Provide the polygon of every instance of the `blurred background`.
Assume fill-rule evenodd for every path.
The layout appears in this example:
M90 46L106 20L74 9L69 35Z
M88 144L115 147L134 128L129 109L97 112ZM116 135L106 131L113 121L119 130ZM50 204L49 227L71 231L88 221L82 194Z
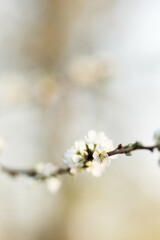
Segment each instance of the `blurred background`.
M104 131L109 138L113 139L115 147L118 143L126 144L138 140L148 144L153 144L152 136L155 129L160 128L160 115L159 111L160 89L160 1L156 0L80 0L45 0L0 0L0 136L5 142L5 148L0 157L1 164L15 168L31 168L37 161L52 162L59 166L63 166L62 158L66 148L70 147L75 140L81 138L89 130ZM70 176L62 176L63 183L59 192L54 195L50 194L43 184L33 188L27 186L25 177L13 179L3 174L0 175L0 239L7 240L100 240L137 240L160 239L160 170L157 163L158 156L145 151L136 152L130 157L122 156L112 161L111 167L107 169L101 178L94 178L90 174L80 173L74 181Z

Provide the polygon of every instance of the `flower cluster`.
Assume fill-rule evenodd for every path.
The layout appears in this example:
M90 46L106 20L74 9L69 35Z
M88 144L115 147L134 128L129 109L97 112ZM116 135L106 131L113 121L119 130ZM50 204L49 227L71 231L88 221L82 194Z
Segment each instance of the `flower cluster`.
M87 133L87 134L84 138L78 141L75 141L74 145L69 149L66 152L64 156L64 163L70 168L70 172L74 174L83 169L86 169L86 171L90 172L95 176L100 176L103 171L105 170L106 166L109 166L111 162L109 157L107 153L108 152L113 150L113 144L111 140L107 138L103 132L96 133L96 132L92 130Z

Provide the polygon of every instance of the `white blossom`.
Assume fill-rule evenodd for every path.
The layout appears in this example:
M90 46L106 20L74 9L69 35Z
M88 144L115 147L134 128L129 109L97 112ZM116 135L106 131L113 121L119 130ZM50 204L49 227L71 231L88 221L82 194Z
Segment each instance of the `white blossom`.
M75 142L73 146L69 149L68 148L64 155L64 160L63 160L65 164L69 166L71 168L81 168L83 165L84 159L84 155L88 154L87 153L86 144L84 140L82 139L83 140L75 141Z
M93 162L102 163L107 162L107 161L109 158L108 153L107 155L106 148L104 146L98 145L97 145L94 153L93 154Z
M109 139L108 138L104 133L105 132L101 132L97 133L93 130L90 130L86 136L84 137L87 143L91 144L91 143L95 145L104 146L107 152L108 151L114 150L113 149L113 144L111 140Z
M70 172L73 176L75 175L83 169L81 168L72 168L71 167Z
M54 177L49 177L51 178L46 179L46 185L48 190L52 193L56 193L59 189L61 186L61 182L58 178Z
M71 168L81 168L83 165L83 157L80 155L76 153L75 149L71 148L72 149L68 149L64 155L64 160L63 160L65 164L69 166Z
M54 164L50 163L39 162L35 164L34 169L35 169L37 173L42 174L47 177L48 176L52 175L57 169L57 168Z
M74 145L75 149L76 152L80 152L82 155L85 151L86 153L86 144L85 140L81 139L83 140L75 141Z
M107 165L103 163L103 164L98 163L94 161L92 162L88 162L88 166L87 170L86 168L87 172L91 172L93 176L98 177L100 177L105 170Z
M61 181L56 177L50 177L48 178L44 180L43 180L49 192L54 193L56 193L59 189L61 186ZM38 186L40 185L38 184L40 184L42 180L40 179L36 179L29 177L28 177L25 182L26 186L30 188L34 188Z
M114 150L113 145L111 140L107 138L103 132L96 133L93 129L87 133L87 135L83 139L75 142L73 146L69 149L68 149L64 155L64 163L69 167L72 174L76 174L78 172L82 169L84 169L90 172L95 176L100 176L104 169L111 164L110 158L107 153L108 152Z
M34 168L37 173L45 177L44 181L46 185L48 190L52 193L56 193L59 189L61 185L61 181L56 177L52 176L52 174L54 174L58 168L54 165L54 164L50 163L39 162L35 164ZM41 179L36 179L36 182L37 184L41 182L42 179L40 178ZM35 185L33 181L32 186L33 184Z

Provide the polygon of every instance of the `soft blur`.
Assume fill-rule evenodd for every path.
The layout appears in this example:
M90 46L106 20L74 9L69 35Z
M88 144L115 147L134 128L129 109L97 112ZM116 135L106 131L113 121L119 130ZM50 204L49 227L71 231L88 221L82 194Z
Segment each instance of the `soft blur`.
M160 1L156 0L93 0L66 0L49 0L45 1L37 0L0 0L0 136L5 142L5 148L1 158L1 163L14 168L30 168L36 161L53 162L59 166L63 165L62 160L65 149L91 129L104 131L106 135L114 141L115 146L120 143L127 143L139 140L147 144L152 144L152 137L154 130L160 127L160 116L159 112L160 90ZM78 175L74 180L69 176L62 176L63 184L58 194L52 195L46 190L45 186L28 187L28 180L24 177L13 179L3 174L0 177L0 239L25 240L97 240L160 239L160 230L159 226L160 218L160 170L157 164L157 155L146 152L135 152L131 157L122 156L112 161L112 165L107 170L101 178L95 178L88 174L83 173Z

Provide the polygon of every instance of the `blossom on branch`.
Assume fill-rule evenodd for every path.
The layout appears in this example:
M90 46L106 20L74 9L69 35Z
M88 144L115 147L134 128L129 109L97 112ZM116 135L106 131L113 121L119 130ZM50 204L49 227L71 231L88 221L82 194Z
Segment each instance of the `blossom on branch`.
M109 162L110 164L110 160L108 155L106 151L106 148L105 147L101 145L97 145L97 146L93 154L93 162L102 163L107 162L108 160L108 165L110 165Z
M29 185L34 186L41 182L44 182L50 192L54 193L60 188L61 184L59 179L59 175L68 174L74 175L83 170L90 172L97 177L101 175L104 171L111 163L111 159L115 157L120 154L124 154L128 156L135 150L146 150L152 152L157 149L160 153L160 129L154 135L155 144L150 146L143 145L141 142L137 141L134 143L130 143L124 146L120 143L115 149L111 140L107 138L103 132L96 133L95 131L91 130L86 134L82 140L75 141L74 145L65 152L64 157L64 162L68 167L57 167L52 163L44 163L40 162L36 164L33 168L29 169L14 169L0 164L0 170L6 174L12 177L16 177L22 175L29 177ZM0 150L3 149L3 142L0 141Z
M108 152L113 150L114 149L113 144L111 140L107 138L103 132L96 133L96 132L92 130L87 133L87 135L83 139L75 142L73 146L69 149L68 149L64 155L64 162L70 169L70 173L74 174L84 169L90 172L95 176L100 176L106 167L110 165L110 159L107 153Z
M61 187L61 183L60 179L59 179L55 176L52 175L59 169L54 165L55 164L49 163L38 162L35 166L34 168L37 174L37 178L36 181L37 183L43 180L45 183L48 190L52 193L56 193L59 189Z
M43 162L39 162L35 164L34 168L37 173L37 174L42 175L46 177L49 177L58 169L57 166L56 166L53 164L49 162L47 163Z

